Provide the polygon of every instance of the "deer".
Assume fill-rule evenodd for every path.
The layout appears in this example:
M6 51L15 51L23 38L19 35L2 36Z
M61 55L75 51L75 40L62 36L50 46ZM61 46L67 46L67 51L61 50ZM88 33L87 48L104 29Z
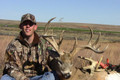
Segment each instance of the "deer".
M105 71L105 69L100 68L102 69L97 68L99 67L103 57L103 55L100 59L100 61L96 61L91 58L87 58L82 56L77 56L82 59L87 60L90 62L90 65L80 68L81 70L81 71L85 72L89 72L91 76L92 74L93 76L94 72L101 71Z
M48 26L50 22L54 19L56 18L52 18L52 20L51 18L45 26L45 28L43 38L51 44L55 51L50 51L49 54L50 52L48 59L48 64L50 68L54 71L56 71L59 76L60 80L67 79L71 76L72 72L71 70L72 68L72 61L71 61L73 54L75 54L76 53L77 39L75 39L74 45L72 50L69 52L63 52L65 51L60 48L63 46L61 46L63 39L63 32L64 32L63 30L59 38L59 40L58 44L54 38L54 37L53 33L52 35L48 35L47 31L48 33Z
M118 69L112 71L108 71L109 69L107 66L105 69L101 68L101 62L103 58L103 56L101 57L99 61L96 61L91 58L92 57L89 58L81 56L78 56L78 58L89 61L90 63L90 65L82 67L83 68L79 68L83 73L89 72L89 74L91 74L86 76L90 76L86 78L88 79L86 80L119 80L120 78L119 70L120 70L120 69ZM93 38L93 30L90 28L91 35L89 41L88 40L88 45L83 46L89 49L90 49L99 54L103 53L108 47L109 45L106 46L103 50L99 50L100 45L99 44L96 48L96 45L98 42L101 35L101 33L99 33L99 35L97 39L94 43L91 43L91 39ZM86 74L84 74L82 75L80 76L83 76L84 75Z
M55 19L55 17L51 19L50 19L45 26L43 37L43 38L51 44L55 51L51 51L48 59L48 64L52 70L56 71L56 72L58 75L60 79L61 80L63 80L70 79L70 78L72 75L72 70L73 64L72 60L75 54L81 49L89 49L99 54L104 52L107 48L108 46L103 49L105 50L99 50L100 46L96 47L97 42L98 43L100 36L100 34L98 37L96 41L94 42L96 43L91 44L91 40L93 35L93 33L92 29L90 29L91 33L91 36L88 42L88 45L85 45L79 48L78 46L77 48L77 38L75 38L75 43L74 41L73 49L69 52L67 52L63 50L62 49L61 47L63 46L61 45L63 41L63 35L62 37L64 30L61 34L62 38L61 36L58 43L57 43L54 37L56 36L52 34L53 35L48 35L48 28L51 21Z
M120 79L120 75L119 71L120 69L117 69L117 68L113 70L109 70L109 67L108 69L109 65L108 67L104 68L102 68L103 64L103 62L101 65L101 63L103 56L100 58L100 61L96 61L91 58L84 57L82 56L78 56L79 58L90 61L91 65L82 67L82 71L84 71L84 73L88 72L89 69L91 71L89 73L91 74L86 76L88 77L84 80L118 80ZM86 75L87 74L84 74L80 76ZM83 80L85 79L81 79Z

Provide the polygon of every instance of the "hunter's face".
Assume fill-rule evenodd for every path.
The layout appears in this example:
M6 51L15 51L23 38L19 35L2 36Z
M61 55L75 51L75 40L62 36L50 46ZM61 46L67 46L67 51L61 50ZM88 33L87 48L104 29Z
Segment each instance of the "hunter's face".
M37 29L37 25L34 23L28 20L29 21L26 21L22 23L20 29L21 27L22 31L25 35L25 36L29 37L33 35L34 35L34 31Z

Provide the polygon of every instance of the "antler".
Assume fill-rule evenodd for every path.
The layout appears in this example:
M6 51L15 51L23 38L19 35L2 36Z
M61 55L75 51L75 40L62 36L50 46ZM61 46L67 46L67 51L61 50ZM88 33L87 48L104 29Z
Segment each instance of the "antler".
M73 48L71 52L69 53L71 53L71 57L75 55L79 49L78 47L77 49L77 37L75 37L75 40Z
M60 39L59 43L56 42L53 36L53 33L52 35L48 35L47 31L48 33L48 28L51 21L55 19L57 17L53 17L55 18L52 18L49 20L45 26L45 28L43 38L48 41L59 54L62 55L64 54L62 48L61 50L60 46L62 42L63 38ZM63 33L62 31L61 36Z
M52 18L47 22L47 24L45 26L44 32L44 36L48 36L48 32L47 34L48 30L48 28L51 21L55 19L56 17Z
M103 50L99 50L99 49L101 46L102 45L98 45L96 48L96 46L99 41L101 34L100 32L98 36L98 37L94 43L92 45L91 41L93 37L93 30L89 27L91 35L89 41L88 40L88 45L83 46L84 49L90 49L97 53L101 54L102 53L108 48L108 44Z
M83 67L84 70L90 69L91 70L91 74L93 74L93 72L98 71L103 71L105 69L98 69L98 67L99 67L101 62L103 58L103 56L101 57L99 61L96 61L91 58L81 57L83 56L78 56L79 58L90 61L91 63L91 65Z
M61 45L63 40L63 34L64 30L62 31L59 38L59 42L57 43L54 38L53 35L49 35L48 37L47 30L48 32L48 27L50 23L53 19L56 19L54 18L56 17L52 18L49 20L45 26L45 28L43 38L49 42L53 47L60 55L64 55L64 51L61 49ZM70 56L71 54L71 56L75 54L77 50L76 46L77 44L77 38L76 38L73 49L71 52Z
M102 55L96 67L95 71L98 71L98 67L99 67L101 62L103 58L103 57Z

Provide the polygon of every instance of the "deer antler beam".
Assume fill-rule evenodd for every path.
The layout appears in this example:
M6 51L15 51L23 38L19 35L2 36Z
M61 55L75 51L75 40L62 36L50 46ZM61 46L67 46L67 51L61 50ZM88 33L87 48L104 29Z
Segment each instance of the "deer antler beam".
M103 50L99 50L95 48L91 47L93 46L87 45L82 48L86 49L90 49L95 52L99 54L104 53L102 52L106 52L105 51L108 47L109 45L106 46Z

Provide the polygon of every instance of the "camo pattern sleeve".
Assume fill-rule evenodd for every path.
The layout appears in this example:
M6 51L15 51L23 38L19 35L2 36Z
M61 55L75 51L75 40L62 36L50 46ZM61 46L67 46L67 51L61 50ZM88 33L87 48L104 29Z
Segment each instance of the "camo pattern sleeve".
M42 45L42 49L43 49L42 53L45 53L43 55L44 59L43 57L44 61L43 59L43 64L47 64L45 63L48 62L48 58L50 55L50 51L54 49L53 48L51 44L47 41L41 37L40 38Z
M17 80L21 80L21 78L25 78L26 77L24 73L23 73L21 69L22 69L22 66L17 53L19 51L16 51L16 45L19 46L21 45L16 41L14 39L8 46L6 50L5 57L5 67L4 72L15 78Z

